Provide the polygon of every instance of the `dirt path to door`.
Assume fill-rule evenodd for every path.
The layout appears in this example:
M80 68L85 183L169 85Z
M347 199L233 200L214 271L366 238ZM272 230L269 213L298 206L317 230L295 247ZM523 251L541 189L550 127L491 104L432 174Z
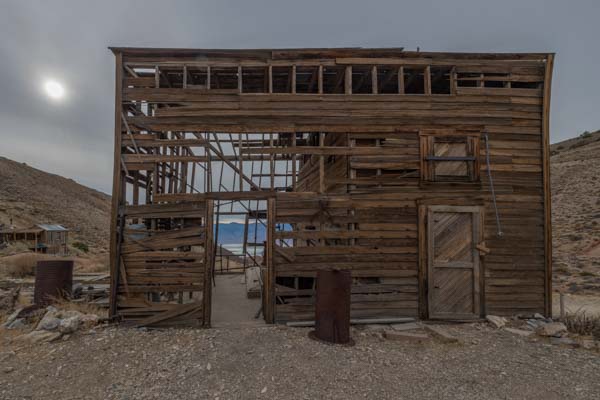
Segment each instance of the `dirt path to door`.
M243 280L243 275L237 274L232 275L218 275L215 277L216 285L212 289L212 321L211 325L214 327L229 327L255 325L264 325L264 321L262 315L257 319L253 318L259 309L261 303L259 298L248 299L246 295L246 286Z

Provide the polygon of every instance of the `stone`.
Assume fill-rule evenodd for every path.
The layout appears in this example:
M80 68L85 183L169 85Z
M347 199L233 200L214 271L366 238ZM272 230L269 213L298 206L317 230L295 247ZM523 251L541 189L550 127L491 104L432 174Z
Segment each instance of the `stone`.
M68 310L64 311L59 311L58 316L59 318L63 319L67 318L71 318L75 317L79 319L81 319L85 314L75 310Z
M99 322L99 316L94 314L83 314L80 319L82 325L86 328L90 328L98 324Z
M442 327L433 325L424 325L425 328L429 331L437 338L443 342L448 343L457 343L459 342L458 338L455 337Z
M507 322L508 321L504 318L499 316L491 315L486 315L486 320L496 328L499 329L505 326Z
M46 312L38 324L35 330L49 330L49 331L57 329L60 322L60 317L58 309L52 306L48 306L46 309Z
M49 315L49 313L47 313L38 324L36 328L36 330L54 331L58 328L61 322L61 320L53 315Z
M5 327L8 329L22 329L26 327L25 320L22 318L18 318L14 320L7 326Z
M23 309L24 308L18 308L8 317L3 325L5 327L7 327L19 317L19 315Z
M536 329L545 324L545 322L532 319L528 319L530 320L527 320L527 325L530 327L535 330Z
M535 332L526 330L511 328L505 328L504 330L513 334L515 334L524 337L528 337L530 336Z
M542 325L538 327L536 331L538 335L547 337L554 336L559 336L567 331L566 327L563 323L559 322L554 322L552 323L547 323Z
M404 323L402 324L393 324L392 323L391 328L397 331L404 331L420 329L422 327L415 323Z
M591 339L581 338L579 342L580 346L587 350L591 350L595 349L598 345L593 339Z
M9 367L5 367L3 370L4 373L10 373L14 371L15 370L14 367L7 366Z
M58 311L59 310L55 307L51 305L46 307L46 312L57 313Z
M59 325L58 328L61 333L67 334L75 332L79 327L81 322L79 316L72 316L61 320Z
M408 341L420 343L429 340L429 336L425 334L419 333L407 332L403 332L392 330L387 330L382 333L384 337L389 340L395 340Z
M533 317L534 319L541 320L545 320L545 317L539 313L535 313Z
M32 343L49 342L56 340L60 338L62 334L59 332L54 332L41 330L37 330L26 334L22 335L17 338L19 340L27 341Z
M82 296L84 287L83 286L81 283L74 283L72 287L72 292L71 297L74 299L78 299Z

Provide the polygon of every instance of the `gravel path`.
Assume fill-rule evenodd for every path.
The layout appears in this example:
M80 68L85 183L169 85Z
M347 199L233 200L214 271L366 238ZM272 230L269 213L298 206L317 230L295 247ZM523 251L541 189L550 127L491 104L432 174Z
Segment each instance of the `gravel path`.
M591 351L553 345L542 339L527 339L480 324L443 327L460 339L461 344L445 344L435 340L420 344L387 340L368 330L353 330L355 347L330 346L307 339L308 328L250 327L232 329L143 331L121 328L100 328L94 333L78 334L65 341L33 345L11 341L6 332L0 332L0 399L318 399L596 399L600 398L600 354Z

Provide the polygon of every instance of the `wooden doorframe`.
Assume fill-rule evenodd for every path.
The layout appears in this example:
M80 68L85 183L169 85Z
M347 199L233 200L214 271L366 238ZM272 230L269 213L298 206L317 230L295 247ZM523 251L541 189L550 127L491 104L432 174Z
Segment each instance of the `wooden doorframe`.
M211 326L212 309L212 266L214 254L213 235L214 200L207 200L205 205L206 209L204 225L205 225L205 243L204 247L205 251L204 263L203 302L203 318L202 325L207 328Z
M266 267L265 272L263 275L263 314L266 323L271 324L275 323L275 267L273 261L273 254L275 242L275 227L276 205L276 199L271 197L267 202L267 221L266 246L264 254Z
M431 267L432 262L428 255L432 249L433 241L428 240L431 236L431 222L434 212L466 212L473 213L473 228L474 246L484 241L484 206L480 205L467 205L421 204L418 208L418 249L419 255L418 260L419 268L418 272L419 296L419 317L422 319L436 319L430 311L432 296L429 285L432 280L433 269ZM478 318L485 313L484 290L484 273L483 263L478 250L473 248L474 256L474 304L475 312L472 317L468 317L463 319Z

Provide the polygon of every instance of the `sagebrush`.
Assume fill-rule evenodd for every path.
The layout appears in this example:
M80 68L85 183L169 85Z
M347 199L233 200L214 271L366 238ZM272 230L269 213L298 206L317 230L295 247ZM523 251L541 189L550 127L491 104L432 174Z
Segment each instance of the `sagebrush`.
M582 335L589 335L593 336L597 339L600 339L600 315L595 315L587 313L583 311L572 313L568 313L563 319L563 321L570 332L576 333Z

